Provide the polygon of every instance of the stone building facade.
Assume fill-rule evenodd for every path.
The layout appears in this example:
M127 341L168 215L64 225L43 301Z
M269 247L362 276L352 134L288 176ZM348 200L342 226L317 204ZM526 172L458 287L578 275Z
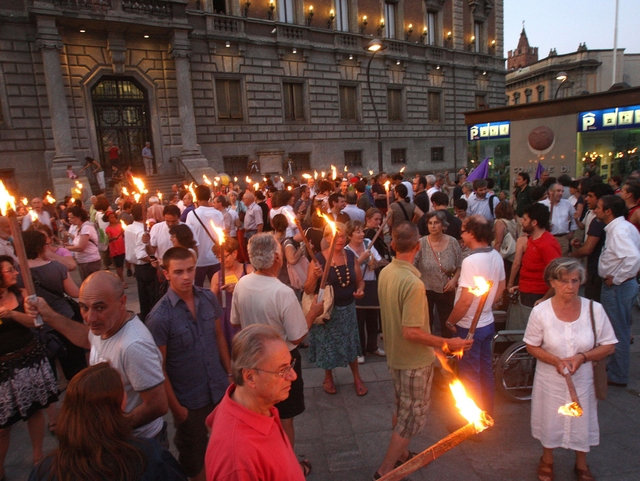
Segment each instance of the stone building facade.
M87 155L100 160L108 174L111 163L129 164L141 169L141 148L150 141L157 173L176 173L185 166L195 176L208 169L244 178L253 160L262 172L328 170L330 164L365 172L378 169L378 117L385 170L427 171L452 169L466 165L464 111L504 104L503 0L325 0L317 3L289 0L3 0L0 5L0 177L25 195L34 195L64 176L68 164L78 169ZM365 46L375 37L382 37L387 48L376 54L370 66L371 99L367 83L367 67L372 57ZM119 158L110 159L109 147L119 146Z

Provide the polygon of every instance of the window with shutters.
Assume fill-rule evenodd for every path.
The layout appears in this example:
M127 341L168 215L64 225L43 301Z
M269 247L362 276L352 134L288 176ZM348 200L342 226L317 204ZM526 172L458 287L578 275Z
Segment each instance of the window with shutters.
M388 88L387 92L388 96L388 101L387 105L388 111L388 120L391 121L398 121L398 122L403 120L402 95L402 89L394 88Z
M248 170L248 166L249 156L225 156L223 158L224 172L232 176L245 174Z
M345 166L350 167L362 167L362 150L350 150L348 151L344 151Z
M289 157L292 161L292 171L311 171L310 162L310 152L300 152L294 153L289 153Z
M349 32L349 0L335 0L335 13L336 17L335 20L336 30L345 32Z
M431 150L431 162L444 162L444 147L432 147Z
M294 15L295 9L294 0L277 0L278 15L279 21L283 23L287 23L291 24L294 23Z
M241 81L238 79L216 79L216 96L218 112L218 119L225 120L243 120L243 114L241 88Z
M394 164L406 164L406 150L405 148L401 148L399 149L391 149L391 163Z
M433 122L440 122L442 118L442 112L441 92L429 92L428 97L428 121Z
M304 84L297 82L283 82L283 93L284 115L286 121L305 121L304 91Z
M357 87L342 85L339 87L340 97L340 119L343 121L357 121L358 117L357 98Z
M438 40L441 38L438 18L439 14L437 11L429 10L428 9L426 19L426 26L427 28L425 39L426 44L431 45L437 45Z
M397 0L387 0L384 5L385 17L385 37L391 39L396 38L396 18Z

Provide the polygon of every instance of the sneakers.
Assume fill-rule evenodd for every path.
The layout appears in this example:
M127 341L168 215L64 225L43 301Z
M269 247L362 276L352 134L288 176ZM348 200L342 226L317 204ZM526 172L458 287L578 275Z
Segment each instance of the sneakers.
M386 356L386 352L383 349L379 348L378 349L372 353L374 354L381 357Z
M365 362L365 357L363 356L358 356L357 359L358 364L364 364Z

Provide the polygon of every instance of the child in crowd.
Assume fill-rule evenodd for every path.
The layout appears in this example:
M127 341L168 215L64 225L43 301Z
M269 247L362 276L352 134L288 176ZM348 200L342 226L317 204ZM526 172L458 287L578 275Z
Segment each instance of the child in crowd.
M74 172L73 167L72 165L68 165L67 168L67 177L70 179L74 180L78 178L78 175Z

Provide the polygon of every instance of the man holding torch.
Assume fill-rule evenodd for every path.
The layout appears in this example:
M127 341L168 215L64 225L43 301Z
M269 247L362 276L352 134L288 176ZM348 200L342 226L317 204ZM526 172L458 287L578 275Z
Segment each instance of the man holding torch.
M492 305L496 299L500 299L505 288L505 274L503 261L499 253L490 246L493 236L491 224L482 215L473 215L464 220L460 236L471 252L462 263L454 307L446 323L447 327L457 334L461 338L474 340L473 346L458 362L460 379L470 392L471 397L477 401L481 409L491 414L493 410L493 404L495 388L492 367L491 343L495 332ZM485 289L478 293L481 284L485 284Z
M395 227L392 234L392 246L397 255L380 274L378 284L381 318L388 364L392 375L396 397L395 413L392 420L393 432L384 460L373 478L377 479L393 470L395 466L404 463L411 456L407 448L411 438L419 434L426 424L430 398L430 391L433 375L434 347L456 351L470 349L474 341L456 338L446 339L431 334L427 301L419 272L413 265L414 258L420 248L418 228L410 222L402 222Z

